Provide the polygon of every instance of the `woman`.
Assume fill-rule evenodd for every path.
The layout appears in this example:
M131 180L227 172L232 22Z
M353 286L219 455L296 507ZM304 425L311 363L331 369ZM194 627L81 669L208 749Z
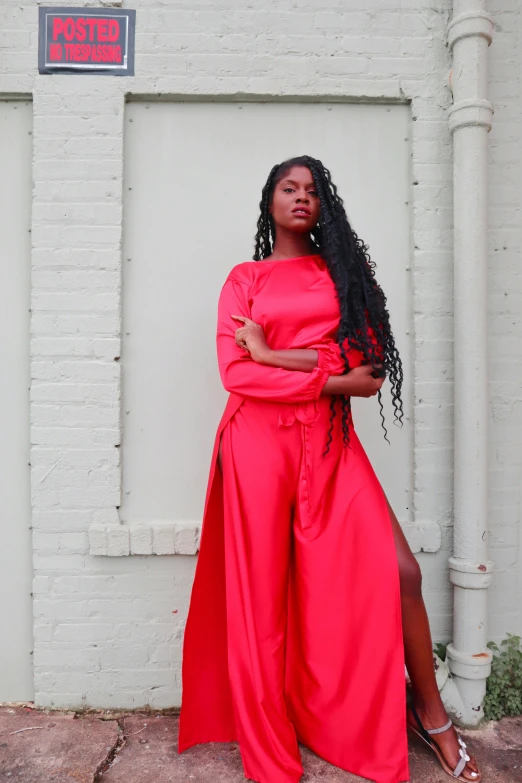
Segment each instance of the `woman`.
M315 158L300 156L274 166L263 189L254 260L236 266L227 278L219 299L217 342L220 375L230 397L217 433L206 500L200 550L184 642L179 752L199 742L238 740L246 776L259 783L297 783L303 774L298 741L339 767L379 783L398 783L409 780L406 728L409 724L432 748L446 771L461 780L480 781L478 769L447 717L435 681L429 625L421 593L421 572L355 433L351 417L350 397L379 395L385 375L390 381L396 419L401 420L401 363L390 328L385 296L376 281L366 247L352 230L328 170ZM404 663L411 679L413 697L407 712Z

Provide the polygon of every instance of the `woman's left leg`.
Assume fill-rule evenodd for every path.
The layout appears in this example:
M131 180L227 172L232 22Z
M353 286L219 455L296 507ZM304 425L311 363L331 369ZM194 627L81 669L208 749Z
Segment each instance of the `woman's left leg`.
M438 728L447 722L448 717L441 699L434 672L432 642L428 618L422 594L422 577L420 567L410 548L398 521L389 503L388 503L398 558L401 592L401 603L405 660L412 686L414 704L425 728ZM455 767L459 759L459 747L456 730L452 727L446 731L437 735L436 740L449 764ZM461 775L473 782L477 779L471 772L479 773L477 765L472 756ZM410 715L409 720L414 723Z

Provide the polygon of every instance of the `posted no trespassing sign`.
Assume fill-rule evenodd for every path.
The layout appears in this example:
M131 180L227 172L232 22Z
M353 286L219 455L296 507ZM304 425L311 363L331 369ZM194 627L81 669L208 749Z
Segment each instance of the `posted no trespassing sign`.
M135 28L135 10L106 8L39 7L39 73L91 73L121 75L134 75Z

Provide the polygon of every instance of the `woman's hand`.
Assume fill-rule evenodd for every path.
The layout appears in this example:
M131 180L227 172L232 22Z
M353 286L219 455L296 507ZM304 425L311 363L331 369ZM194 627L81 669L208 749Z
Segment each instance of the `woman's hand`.
M381 388L385 379L384 377L374 378L372 374L375 372L371 365L363 365L352 369L349 373L339 376L330 376L322 391L322 395L340 395L362 397L368 398L376 395Z
M235 339L238 346L250 353L251 358L258 363L263 364L268 364L271 351L266 341L264 331L262 327L251 319L241 316L232 315L232 318L245 324L236 330Z

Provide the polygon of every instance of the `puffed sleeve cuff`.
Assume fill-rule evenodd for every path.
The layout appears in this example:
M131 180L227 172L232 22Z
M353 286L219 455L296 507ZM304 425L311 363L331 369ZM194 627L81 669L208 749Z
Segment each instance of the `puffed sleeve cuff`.
M313 395L311 399L317 399L320 397L324 387L330 376L330 374L325 367L317 366L312 372L312 376L315 372L316 376L316 384L310 389L313 391Z
M333 346L325 344L325 345L312 346L318 353L318 362L317 367L322 370L324 370L329 375L336 375L343 371L340 367L339 354L339 349Z
M317 344L308 347L317 350L318 356L318 367L326 371L329 375L338 376L346 373L346 366L338 344L331 341ZM347 351L350 368L352 365L350 358L350 351Z

